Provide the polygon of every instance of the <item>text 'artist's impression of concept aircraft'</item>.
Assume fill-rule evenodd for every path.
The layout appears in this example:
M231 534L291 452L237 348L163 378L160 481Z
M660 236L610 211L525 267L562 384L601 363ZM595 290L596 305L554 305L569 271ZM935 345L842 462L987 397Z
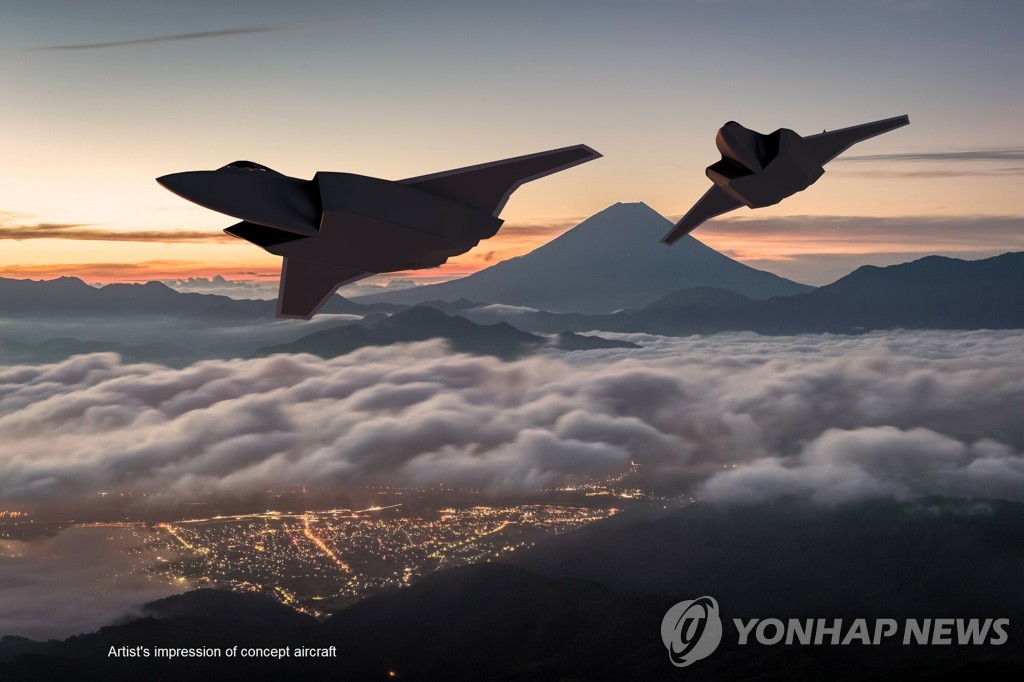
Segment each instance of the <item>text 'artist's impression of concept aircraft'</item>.
M759 208L772 205L810 186L824 173L823 166L854 144L909 124L909 117L905 115L804 137L791 130L783 128L765 136L732 121L728 122L718 131L715 142L723 158L707 168L706 173L714 184L661 241L671 245L707 220L740 207Z
M512 193L523 184L602 156L583 144L394 182L350 173L318 172L311 181L292 178L250 161L237 161L214 171L192 171L158 177L157 182L187 200L243 221L224 230L283 258L278 304L278 316L310 319L340 286L379 273L436 267L495 235L503 223L498 216Z

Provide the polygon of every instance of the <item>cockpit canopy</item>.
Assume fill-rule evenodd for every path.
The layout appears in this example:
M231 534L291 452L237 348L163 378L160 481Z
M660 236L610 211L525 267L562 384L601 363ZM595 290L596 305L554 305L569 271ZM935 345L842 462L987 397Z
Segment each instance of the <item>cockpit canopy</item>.
M226 169L234 169L250 171L267 172L267 171L274 172L266 166L247 160L237 160L222 167L221 170Z

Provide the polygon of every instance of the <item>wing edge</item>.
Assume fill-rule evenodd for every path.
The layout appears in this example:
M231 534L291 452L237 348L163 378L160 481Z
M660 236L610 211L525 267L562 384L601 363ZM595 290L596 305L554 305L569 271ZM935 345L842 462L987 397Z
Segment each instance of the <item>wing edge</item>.
M400 180L395 182L406 185L417 185L460 175L496 168L501 166L545 157L572 151L581 151L585 154L577 159L555 166L550 167L531 175L522 177L512 184L500 199L491 215L497 217L503 209L514 192L524 184L603 157L603 155L584 143L555 149L468 166Z
M741 207L743 204L716 185L712 185L691 209L687 211L666 235L661 239L661 243L670 246L708 220ZM722 203L713 207L709 206L712 201Z
M815 142L823 141L872 126L879 126L879 130L857 137L837 151L826 158L817 158L818 162L823 165L833 160L851 147L864 141L910 124L909 115L902 115L838 129L804 137L803 140L813 148Z

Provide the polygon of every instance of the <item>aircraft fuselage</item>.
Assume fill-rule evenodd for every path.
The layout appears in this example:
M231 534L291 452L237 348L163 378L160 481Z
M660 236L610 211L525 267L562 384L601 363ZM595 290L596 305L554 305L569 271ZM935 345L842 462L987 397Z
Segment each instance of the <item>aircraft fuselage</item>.
M585 145L577 145L401 180L391 181L350 173L318 172L311 181L290 177L251 161L236 161L216 170L175 173L157 179L163 186L196 204L243 220L225 229L227 233L250 242L283 259L278 311L279 316L309 319L331 297L339 286L379 273L437 267L497 233L503 222L498 216L510 196L520 185L600 157L598 153Z
M823 175L824 170L802 137L794 131L783 128L767 135L763 135L731 121L720 129L716 137L716 144L723 158L706 169L706 174L713 182L739 202L751 208L758 208L773 205L794 194L807 188Z

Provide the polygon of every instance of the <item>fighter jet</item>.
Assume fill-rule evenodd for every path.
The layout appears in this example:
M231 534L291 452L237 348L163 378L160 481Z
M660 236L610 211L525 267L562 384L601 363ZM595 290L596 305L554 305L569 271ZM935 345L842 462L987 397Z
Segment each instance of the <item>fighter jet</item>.
M854 144L909 124L909 117L905 115L804 137L784 127L766 136L730 120L718 132L715 142L723 158L706 169L706 175L715 183L663 238L661 242L671 245L707 220L743 206L758 208L772 205L810 186L824 174L823 166Z
M277 312L280 317L310 319L340 286L379 273L436 267L497 233L503 222L498 216L513 192L523 184L602 156L586 145L577 145L403 180L391 181L341 172L317 172L311 181L290 177L251 161L236 161L216 170L176 173L157 178L161 185L189 201L242 220L224 231L249 242L283 258Z

